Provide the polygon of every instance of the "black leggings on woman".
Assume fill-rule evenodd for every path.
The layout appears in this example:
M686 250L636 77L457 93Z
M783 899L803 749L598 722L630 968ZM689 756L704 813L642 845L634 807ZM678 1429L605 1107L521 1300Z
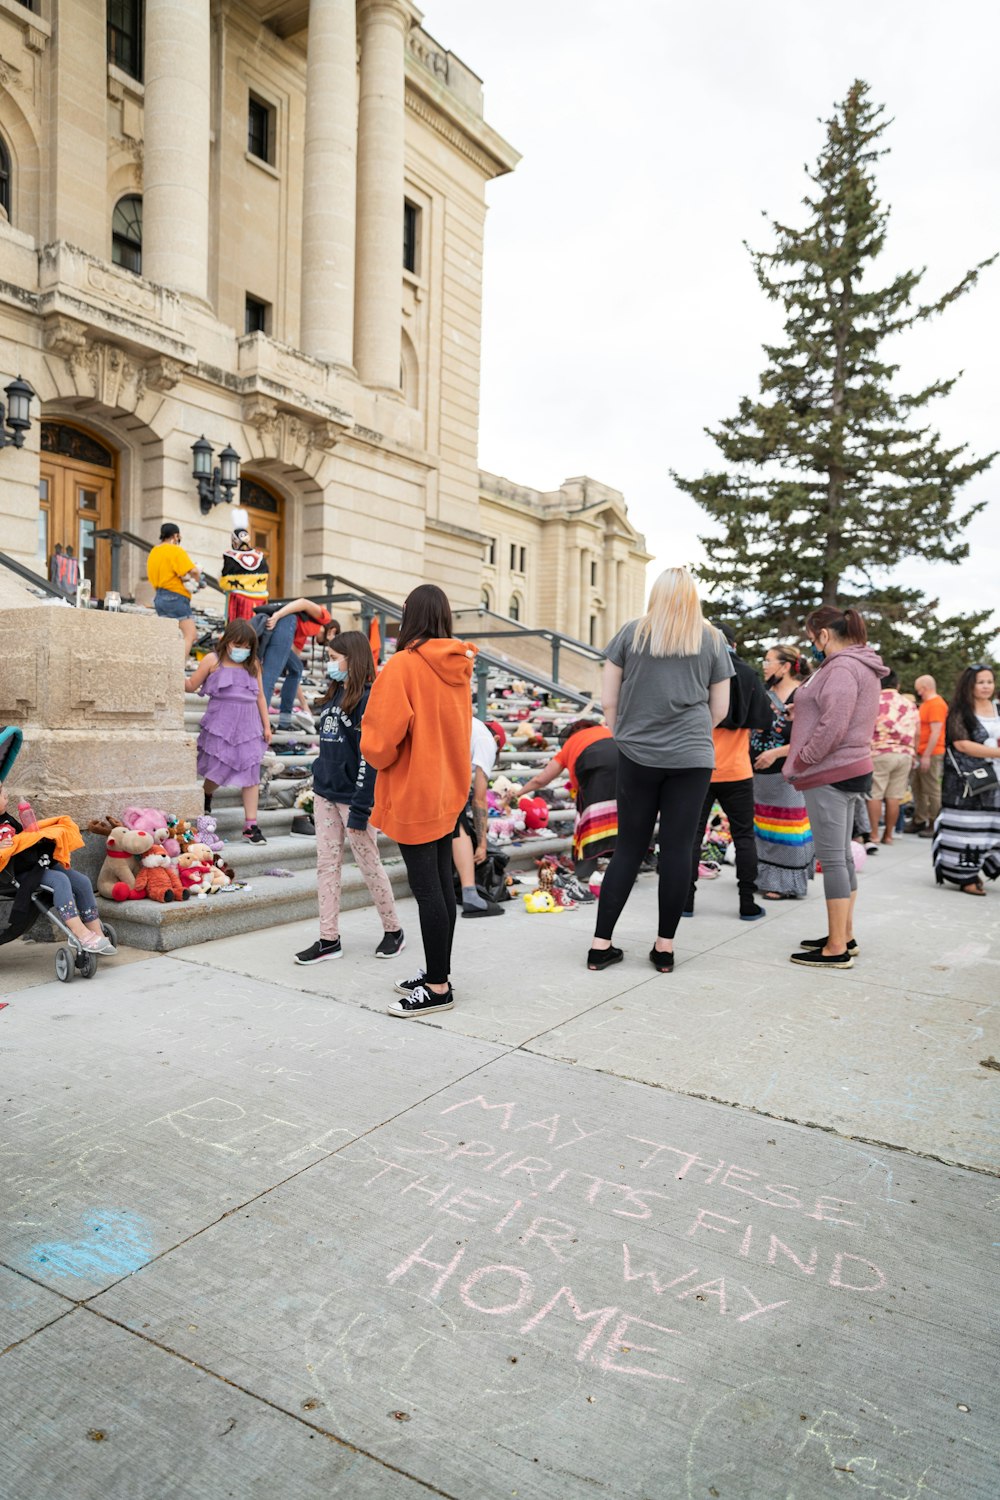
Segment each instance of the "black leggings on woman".
M425 983L447 984L450 973L452 944L456 918L456 899L453 876L452 851L453 832L449 832L440 839L429 843L399 846L406 870L411 891L417 903L424 950Z
M659 815L659 902L658 937L672 940L680 920L690 883L692 848L712 772L710 768L666 769L637 764L620 751L617 786L618 836L614 853L601 888L595 936L610 941L617 922L631 892L641 864L651 844L655 822Z

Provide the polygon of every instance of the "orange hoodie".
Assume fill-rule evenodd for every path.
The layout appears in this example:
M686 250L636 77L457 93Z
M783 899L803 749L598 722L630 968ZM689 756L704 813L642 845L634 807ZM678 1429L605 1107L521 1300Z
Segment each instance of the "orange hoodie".
M454 638L435 638L396 653L381 671L373 685L362 723L361 755L377 772L371 822L397 842L411 844L429 843L451 833L468 798L471 781L471 680L476 647Z

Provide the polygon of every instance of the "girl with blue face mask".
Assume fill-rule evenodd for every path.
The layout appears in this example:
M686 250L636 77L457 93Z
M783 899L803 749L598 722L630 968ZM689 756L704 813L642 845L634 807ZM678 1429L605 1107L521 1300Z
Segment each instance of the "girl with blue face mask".
M321 751L313 766L313 813L316 837L320 936L310 947L295 955L296 964L309 965L342 956L339 926L342 869L345 841L349 843L384 928L374 957L392 959L403 950L404 939L389 880L381 861L376 835L369 822L374 796L376 773L362 758L360 747L362 722L376 670L368 638L359 631L339 632L330 648L326 667L327 691L313 704Z
M197 767L203 782L206 814L211 812L212 796L218 786L237 786L241 791L245 817L243 839L252 844L267 843L257 821L261 761L272 735L262 684L256 632L247 620L235 619L226 626L216 651L206 655L184 685L187 692L198 692L209 700L199 729Z

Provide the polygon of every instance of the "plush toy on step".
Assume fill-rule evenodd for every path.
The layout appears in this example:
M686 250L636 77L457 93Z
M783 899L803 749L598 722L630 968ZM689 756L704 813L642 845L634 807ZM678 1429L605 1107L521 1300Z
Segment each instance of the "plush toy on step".
M138 830L131 830L118 826L110 831L106 839L106 857L99 873L96 889L106 899L122 902L133 899L140 859L152 849L153 841L151 835Z
M188 893L183 887L177 870L172 866L170 858L162 844L154 844L142 859L142 867L136 880L132 895L134 899L144 896L161 903L188 900Z
M537 832L547 828L549 815L548 805L545 799L539 796L534 797L526 796L520 798L518 806L523 814L528 831Z
M181 884L190 897L206 897L212 887L211 864L203 861L188 849L184 849L178 857L178 873Z
M217 836L217 822L215 818L209 815L203 815L196 818L194 841L207 845L209 849L213 854L223 848L223 840Z
M138 829L151 835L156 843L162 843L169 833L169 816L161 810L147 807L127 807L122 811L121 822L124 827L134 830Z

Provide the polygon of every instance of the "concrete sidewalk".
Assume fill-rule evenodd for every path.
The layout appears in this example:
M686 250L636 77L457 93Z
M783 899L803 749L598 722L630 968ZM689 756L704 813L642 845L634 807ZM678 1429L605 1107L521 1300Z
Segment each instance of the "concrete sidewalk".
M993 1497L999 1487L994 1338L983 1292L995 1280L1000 1230L1000 1072L982 1063L1000 1056L1000 896L978 901L933 887L926 844L909 839L872 860L861 881L860 959L850 973L820 975L787 964L796 940L823 932L822 902L774 905L760 924L739 924L732 872L700 890L696 920L682 923L676 974L658 977L645 958L655 924L655 879L642 879L618 931L627 962L596 976L583 968L593 912L528 917L520 903L496 920L458 923L455 1011L408 1025L382 1014L392 979L421 961L412 904L401 907L411 944L400 965L374 961L377 921L369 910L344 915L345 959L303 970L290 957L316 934L310 923L105 967L94 982L54 983L47 952L18 948L19 987L0 1016L6 1067L0 1332L2 1495L27 1500L243 1496L314 1497L680 1497Z

